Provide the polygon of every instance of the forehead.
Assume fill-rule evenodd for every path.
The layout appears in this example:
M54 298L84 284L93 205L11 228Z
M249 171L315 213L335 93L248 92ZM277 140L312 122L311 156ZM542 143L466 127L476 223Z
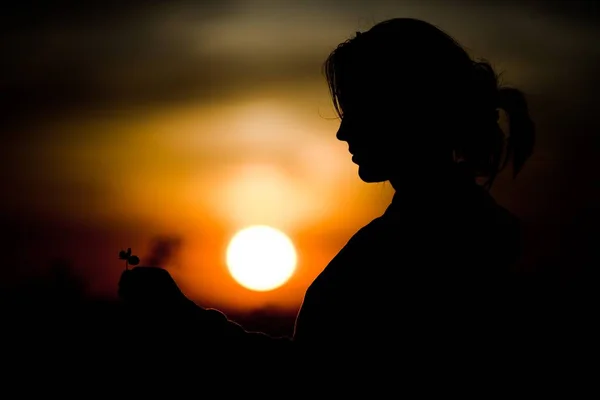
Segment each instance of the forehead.
M422 81L415 72L411 72L408 68L388 64L384 65L367 61L363 61L358 63L347 63L338 67L335 76L336 89L339 94L350 99L358 99L364 96L381 95L393 96L402 93L412 92L419 87L424 85Z
M344 113L362 113L379 112L391 109L407 108L414 97L410 95L411 90L405 89L396 90L384 83L374 81L370 82L363 82L350 82L343 86L338 88L337 93L337 99L341 108Z

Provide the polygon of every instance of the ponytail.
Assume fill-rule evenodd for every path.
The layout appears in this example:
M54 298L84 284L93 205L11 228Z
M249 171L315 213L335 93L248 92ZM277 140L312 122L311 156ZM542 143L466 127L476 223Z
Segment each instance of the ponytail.
M504 161L500 169L502 169L510 162L512 163L513 175L514 179L522 169L525 163L533 152L535 141L535 127L533 122L530 117L526 100L524 95L520 90L506 87L499 88L498 96L499 108L506 112L508 119L509 133Z
M511 162L513 179L517 176L533 152L535 140L535 128L530 116L525 96L520 90L508 87L499 87L498 77L489 63L480 61L475 63L471 83L471 95L470 112L466 113L464 121L466 128L461 139L454 148L462 158L475 176L487 178L483 186L490 189L496 177ZM503 110L507 116L508 124L508 132L503 132L499 122L499 115L498 110Z

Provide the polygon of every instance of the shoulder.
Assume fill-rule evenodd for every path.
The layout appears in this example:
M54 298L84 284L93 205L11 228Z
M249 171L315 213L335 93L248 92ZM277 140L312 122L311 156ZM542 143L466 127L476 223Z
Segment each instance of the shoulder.
M377 217L354 233L346 243L331 260L310 286L307 293L310 292L320 291L322 287L328 287L336 282L340 282L344 277L349 279L353 275L351 271L360 270L367 260L374 261L374 259L381 255L388 246L385 237L390 236L385 233L390 230L389 222L383 217Z

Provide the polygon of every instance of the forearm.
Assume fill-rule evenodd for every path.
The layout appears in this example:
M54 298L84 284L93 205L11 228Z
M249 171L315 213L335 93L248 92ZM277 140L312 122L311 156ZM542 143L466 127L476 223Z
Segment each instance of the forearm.
M214 338L222 342L228 346L241 348L260 349L271 349L285 351L289 351L293 344L292 339L287 337L274 337L261 332L254 332L245 330L242 326L235 322L228 319L226 315L218 310L201 308L191 301L190 307L193 307L194 312L198 321L202 320L204 325Z
M286 338L274 338L262 333L245 331L241 326L230 320L222 313L216 310L202 308L186 297L166 270L155 267L138 267L124 272L119 283L119 294L123 302L125 313L123 324L134 337L160 336L173 346L186 345L193 347L200 343L204 346L245 349L276 349L283 352L292 347L292 341Z

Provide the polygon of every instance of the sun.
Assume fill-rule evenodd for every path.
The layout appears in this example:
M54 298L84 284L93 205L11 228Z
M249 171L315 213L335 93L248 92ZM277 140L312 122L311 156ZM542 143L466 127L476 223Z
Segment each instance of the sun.
M229 271L232 276L241 286L254 291L268 291L276 289L286 283L296 270L297 258L295 247L289 237L279 230L265 225L254 225L238 231L231 240L227 248L226 260Z

